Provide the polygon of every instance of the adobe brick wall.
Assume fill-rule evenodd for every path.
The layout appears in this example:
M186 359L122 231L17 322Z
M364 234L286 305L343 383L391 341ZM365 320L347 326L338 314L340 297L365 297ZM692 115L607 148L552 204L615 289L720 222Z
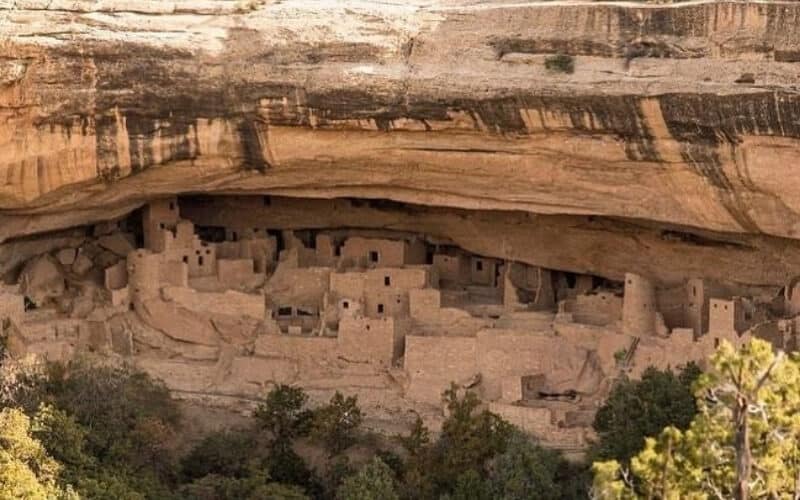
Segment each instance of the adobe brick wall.
M574 346L555 336L533 334L515 331L506 331L498 329L488 329L478 332L476 339L477 366L482 378L483 398L490 401L500 399L502 395L502 380L509 376L522 376L543 373L547 374L548 385L553 386L564 381L577 381L588 357L588 350ZM576 387L557 387L562 390Z
M575 300L572 310L573 318L574 322L603 326L613 324L620 320L622 315L623 299L609 292L600 292L595 294L585 295L578 295Z
M111 290L118 290L127 287L128 281L127 262L121 261L116 264L105 269L104 274L104 284L106 289Z
M408 243L404 241L380 239L374 238L351 237L346 240L341 249L341 259L364 265L387 267L400 267L406 263L406 252ZM377 252L377 261L373 262L370 258L370 252Z
M476 360L477 342L475 337L426 337L410 335L405 338L406 344L404 366L410 382L406 391L406 397L418 401L437 405L441 403L442 392L448 388L451 382L461 382L474 376L478 371Z
M253 282L254 276L254 261L248 258L240 259L219 259L217 262L217 274L220 284L227 287L235 287Z
M349 360L356 361L370 362L387 366L391 366L395 358L396 337L402 336L402 331L395 328L395 321L390 318L373 319L367 318L344 317L340 320L338 334L338 346L341 354Z

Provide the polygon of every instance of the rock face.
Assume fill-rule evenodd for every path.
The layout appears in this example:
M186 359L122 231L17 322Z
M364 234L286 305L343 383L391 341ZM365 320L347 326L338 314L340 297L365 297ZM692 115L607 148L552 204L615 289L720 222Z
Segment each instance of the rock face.
M796 253L800 214L795 167L800 105L794 89L800 53L800 3L696 2L670 5L446 0L395 4L360 2L127 1L0 0L0 179L0 240L5 240L119 216L155 196L187 192L272 193L294 196L379 198L439 207L597 216L614 222L597 233L626 234L625 219L682 228L688 233L710 230L749 240L751 254L769 260L778 246ZM784 266L787 273L797 272L794 258Z

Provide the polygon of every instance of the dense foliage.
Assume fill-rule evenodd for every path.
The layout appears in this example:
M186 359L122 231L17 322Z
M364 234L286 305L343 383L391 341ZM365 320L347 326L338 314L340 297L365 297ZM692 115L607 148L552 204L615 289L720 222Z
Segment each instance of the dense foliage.
M345 479L339 488L336 496L338 500L400 500L396 488L394 473L381 459L376 457L355 474Z
M594 464L595 477L594 490L596 497L604 499L635 498L796 498L800 485L800 360L774 351L769 343L754 338L737 350L728 343L723 343L711 359L711 370L701 375L696 384L698 412L687 429L669 426L654 438L648 438L642 451L632 458L629 469L614 461L598 462Z
M432 442L430 433L419 418L409 434L399 439L407 457L400 490L402 498L415 499L486 500L500 498L509 500L535 498L547 499L568 498L580 498L580 489L574 491L569 483L574 481L574 474L563 474L570 468L558 453L541 448L511 425L487 410L479 410L480 402L471 391L460 397L456 387L452 387L444 393L448 414L438 439Z
M331 498L340 500L403 499L551 499L580 497L571 487L574 471L557 453L543 449L498 416L482 408L476 395L460 392L454 386L444 394L447 412L440 434L435 439L419 418L408 434L391 439L379 438L361 430L363 415L356 397L335 393L326 404L310 409L308 396L299 388L278 384L257 408L251 426L212 433L199 440L186 453L178 454L181 427L179 406L163 385L134 368L79 362L23 366L3 370L0 386L0 464L0 498L165 500L176 499L206 500ZM311 449L322 459L311 466L303 459Z
M643 448L646 437L655 435L668 425L685 430L689 425L697 410L692 389L692 385L701 373L696 364L691 363L676 373L671 370L658 370L652 367L645 370L640 380L620 379L615 385L606 401L596 414L593 426L598 435L598 439L590 453L595 460L615 460L626 463Z
M22 498L35 500L62 499L76 498L70 487L63 487L58 484L58 477L62 466L49 455L47 450L34 435L30 418L18 409L4 408L0 413L0 500L14 500Z
M62 484L71 484L82 497L102 499L109 498L172 498L171 484L176 480L172 446L179 420L179 411L166 388L143 373L130 368L93 365L80 360L65 365L53 364L26 366L14 372L6 370L0 383L0 406L19 409L35 419L35 433L47 450L62 466L59 477Z

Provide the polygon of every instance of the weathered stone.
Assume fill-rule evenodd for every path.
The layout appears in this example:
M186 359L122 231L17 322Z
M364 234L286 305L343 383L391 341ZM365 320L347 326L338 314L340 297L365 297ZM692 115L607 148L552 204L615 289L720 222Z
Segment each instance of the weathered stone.
M44 304L47 300L61 296L64 293L66 285L61 269L57 261L49 255L43 255L28 262L23 269L19 280L20 286L20 291L30 300L35 304L40 305Z
M63 248L56 253L56 257L60 263L64 266L71 266L74 262L76 257L77 251L75 248Z
M102 236L97 241L98 245L106 249L120 257L125 258L128 254L134 250L134 246L125 234L118 232L114 233Z
M72 266L72 270L75 274L80 275L85 275L94 265L93 261L84 253L80 253L76 259Z

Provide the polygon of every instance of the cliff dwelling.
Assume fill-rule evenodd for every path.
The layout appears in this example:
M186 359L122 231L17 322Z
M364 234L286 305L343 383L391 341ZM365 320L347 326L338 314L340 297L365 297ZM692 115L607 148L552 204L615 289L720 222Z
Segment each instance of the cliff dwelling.
M503 233L474 234L475 226L459 224L459 214L400 203L348 198L314 199L267 195L203 195L155 198L121 217L15 243L29 254L6 267L0 305L8 351L15 359L33 354L61 362L86 352L124 359L163 379L177 396L243 413L274 383L298 384L322 402L333 388L356 392L377 429L421 413L434 426L441 418L441 394L453 383L476 391L491 410L552 446L573 454L583 452L590 438L592 417L616 378L623 374L637 378L645 368L677 366L692 360L702 363L723 338L738 344L755 334L782 348L796 346L797 286L745 286L695 277L679 282L658 281L633 272L592 274L541 266L514 259ZM501 244L507 254L481 252Z
M338 391L358 396L368 429L390 435L421 417L434 432L446 417L441 394L453 383L478 395L484 406L552 447L579 456L593 437L592 419L620 376L636 379L649 367L664 368L705 361L720 343L762 338L787 351L800 347L800 178L795 171L800 142L800 97L796 91L800 43L800 2L522 2L456 0L383 2L87 0L0 0L0 352L9 359L71 360L82 356L133 365L162 380L176 398L233 415L248 415L277 383L301 387L317 405Z

